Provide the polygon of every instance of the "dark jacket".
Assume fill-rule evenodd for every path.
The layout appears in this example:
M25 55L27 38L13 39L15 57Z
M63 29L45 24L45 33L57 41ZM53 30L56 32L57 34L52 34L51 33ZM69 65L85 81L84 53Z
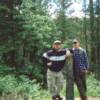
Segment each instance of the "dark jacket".
M46 60L45 61L46 65L48 62L52 62L52 64L53 65L49 66L48 67L51 71L58 72L62 70L64 66L66 58L67 52L68 49L62 49L58 51L57 51L53 49L51 50L50 50L44 53L43 56Z

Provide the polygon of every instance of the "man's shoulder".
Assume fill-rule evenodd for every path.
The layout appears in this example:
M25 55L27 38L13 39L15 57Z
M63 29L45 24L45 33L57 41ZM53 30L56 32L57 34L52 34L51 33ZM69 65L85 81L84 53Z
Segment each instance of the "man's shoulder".
M84 48L80 47L79 50L85 52L86 50ZM73 48L69 50L73 50L74 52L75 48Z
M79 49L79 52L83 54L84 53L86 53L86 49L82 48L81 46ZM75 48L71 48L73 49L70 49L70 52L74 52Z
M62 50L61 48L59 52L62 54L67 54L65 53L69 50L65 48L62 48Z
M45 55L46 55L54 51L51 49L48 50L47 50L42 54Z
M86 52L86 50L84 48L80 47L80 49L82 52Z
M46 52L48 55L53 53L53 49L51 49Z
M51 49L46 52L49 53L53 52L53 49Z
M63 48L59 51L66 51L68 49L65 48Z

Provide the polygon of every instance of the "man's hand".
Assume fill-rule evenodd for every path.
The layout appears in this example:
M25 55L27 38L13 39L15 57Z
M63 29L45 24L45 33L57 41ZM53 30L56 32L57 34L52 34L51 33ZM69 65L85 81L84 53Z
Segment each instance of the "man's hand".
M69 50L67 50L66 53L66 57L69 56L71 56L71 54Z
M81 69L81 74L88 74L88 70L84 69L82 71Z
M48 66L52 66L52 62L48 62L47 65Z
M87 70L82 70L82 72L87 73L89 71Z

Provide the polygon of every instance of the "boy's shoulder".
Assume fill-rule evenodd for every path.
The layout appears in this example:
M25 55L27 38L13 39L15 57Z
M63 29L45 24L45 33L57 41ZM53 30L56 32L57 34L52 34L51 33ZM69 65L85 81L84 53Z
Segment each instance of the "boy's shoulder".
M48 53L52 53L53 51L53 49L51 49L46 52Z
M82 52L86 52L86 50L84 48L80 47L80 49Z

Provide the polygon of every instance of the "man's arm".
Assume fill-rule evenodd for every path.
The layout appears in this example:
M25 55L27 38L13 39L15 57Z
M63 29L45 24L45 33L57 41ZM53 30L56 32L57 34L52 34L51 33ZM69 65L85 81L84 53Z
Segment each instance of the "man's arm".
M71 56L72 55L69 49L66 48L66 57Z
M89 67L89 62L88 57L85 49L83 53L84 55L84 63L87 70Z
M50 61L47 53L44 53L43 56L44 60L44 64L49 67L52 66L52 62Z
M47 57L46 59L45 54L42 55L43 68L43 87L46 88L47 88L47 68L48 70L47 65Z

